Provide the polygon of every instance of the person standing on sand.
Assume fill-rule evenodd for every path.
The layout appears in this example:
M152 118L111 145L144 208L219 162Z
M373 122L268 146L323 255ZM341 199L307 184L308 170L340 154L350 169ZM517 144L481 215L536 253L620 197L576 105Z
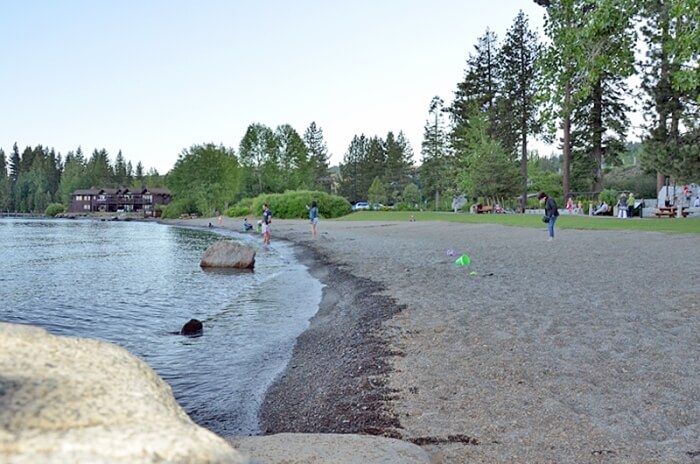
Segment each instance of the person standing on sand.
M311 225L311 231L312 239L316 239L317 234L318 212L317 202L315 200L311 202L311 206L309 209L309 217Z
M554 225L559 215L558 209L556 203L553 198L549 197L545 192L541 192L538 194L538 198L541 204L544 204L545 212L545 217L549 218L547 223L548 227L549 236L548 241L554 240Z

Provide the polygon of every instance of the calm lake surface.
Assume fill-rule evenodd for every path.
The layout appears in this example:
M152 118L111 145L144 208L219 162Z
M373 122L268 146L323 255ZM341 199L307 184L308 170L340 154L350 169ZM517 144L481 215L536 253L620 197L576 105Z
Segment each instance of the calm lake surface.
M170 384L179 403L197 423L221 435L251 435L259 432L257 413L266 389L287 364L297 336L306 329L321 300L322 285L296 260L289 244L274 241L270 247L262 247L262 236L175 227L139 222L79 220L0 219L0 321L37 325L54 334L93 338L117 344L144 360ZM257 251L255 272L203 271L199 266L201 256L209 245L222 238L231 239L254 247ZM189 338L174 334L192 317L204 323L204 336Z

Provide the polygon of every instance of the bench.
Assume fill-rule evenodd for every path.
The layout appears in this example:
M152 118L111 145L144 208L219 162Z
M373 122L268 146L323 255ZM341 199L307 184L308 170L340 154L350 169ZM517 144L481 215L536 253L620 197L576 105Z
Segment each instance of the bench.
M677 207L659 207L659 211L655 213L656 217L661 218L673 218L677 217ZM682 217L688 217L691 212L685 210L685 207L681 212Z

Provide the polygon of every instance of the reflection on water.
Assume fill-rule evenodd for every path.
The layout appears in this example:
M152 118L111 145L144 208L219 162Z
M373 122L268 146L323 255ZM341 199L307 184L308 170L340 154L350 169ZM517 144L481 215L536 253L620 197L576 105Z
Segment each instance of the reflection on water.
M131 222L69 221L2 219L0 223L0 241L4 244L0 265L0 320L41 326L55 334L95 338L118 344L148 362L172 387L177 400L196 422L222 435L254 434L258 431L257 412L265 389L288 361L296 337L306 328L320 301L322 287L294 257L291 248L281 241L267 249L260 246L259 236L230 233L224 238L238 240L255 247L257 251L255 271L215 272L203 271L199 266L201 256L208 246L222 237L207 230L170 227L149 223ZM173 335L192 317L204 322L204 336L191 338Z

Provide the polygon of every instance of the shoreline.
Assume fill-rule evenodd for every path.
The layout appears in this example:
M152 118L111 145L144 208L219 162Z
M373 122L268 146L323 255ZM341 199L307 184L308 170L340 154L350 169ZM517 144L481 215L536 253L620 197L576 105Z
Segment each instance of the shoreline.
M284 433L351 433L375 435L398 438L399 421L386 405L394 393L388 386L388 375L391 368L387 358L396 354L379 334L382 325L403 309L395 301L381 294L386 289L380 284L351 274L332 262L326 254L302 240L294 240L294 233L277 231L273 239L283 240L293 245L295 256L324 287L318 310L309 322L309 327L297 338L289 363L266 392L259 411L261 435ZM224 218L224 225L208 228L209 223L216 224L215 218L160 220L165 225L205 228L214 232L218 229L240 231L240 227L234 226L231 218ZM284 221L288 225L297 222L307 225L307 221ZM284 222L276 219L275 225Z
M289 367L266 395L264 407L269 432L296 431L330 432L337 426L349 432L382 434L418 444L439 462L638 462L642 463L691 462L700 455L699 336L700 330L700 241L697 236L628 231L557 230L555 242L546 242L546 229L528 229L486 224L320 221L318 239L312 242L307 220L274 220L271 240L283 239L299 246L300 256L325 283L323 306L299 340ZM378 370L361 375L351 371L369 354L379 355ZM449 250L471 255L470 268L456 266ZM228 228L239 229L239 222L229 218ZM365 413L374 407L382 412L378 417Z

